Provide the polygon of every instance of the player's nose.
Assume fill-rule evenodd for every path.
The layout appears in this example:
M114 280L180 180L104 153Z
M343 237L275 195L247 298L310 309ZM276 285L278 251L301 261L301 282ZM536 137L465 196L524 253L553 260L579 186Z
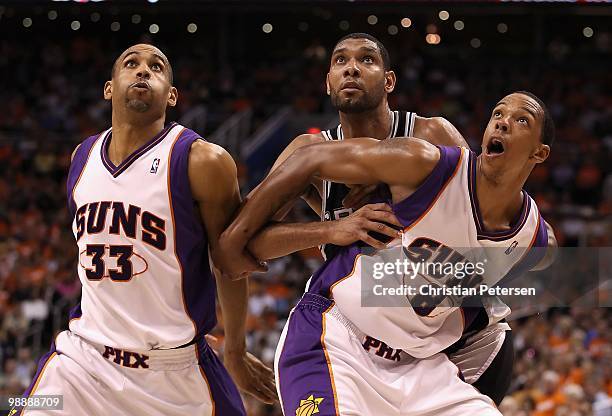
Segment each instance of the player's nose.
M137 77L149 80L151 76L151 74L147 66L145 65L141 65L138 69L137 73Z
M345 69L345 76L355 77L360 75L360 71L356 61L355 59L350 59L347 63Z
M510 125L507 119L505 118L501 118L497 120L495 126L496 130L499 130L503 132L508 132L510 127Z

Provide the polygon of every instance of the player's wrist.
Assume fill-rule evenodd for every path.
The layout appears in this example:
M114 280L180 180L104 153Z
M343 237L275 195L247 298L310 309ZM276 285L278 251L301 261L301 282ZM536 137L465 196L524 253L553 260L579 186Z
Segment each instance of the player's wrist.
M224 354L225 358L234 359L243 357L246 353L246 344L244 340L240 341L236 340L237 341L231 341L227 340L224 349Z
M222 233L219 240L221 249L225 250L229 252L242 252L246 246L248 239L239 237L239 233L234 230L229 229Z
M321 242L318 244L338 244L338 235L339 227L342 227L341 221L343 220L336 220L332 221L325 221L321 222Z
M334 243L333 241L335 236L335 232L339 221L324 221L319 223L317 227L319 235L319 244L323 244Z

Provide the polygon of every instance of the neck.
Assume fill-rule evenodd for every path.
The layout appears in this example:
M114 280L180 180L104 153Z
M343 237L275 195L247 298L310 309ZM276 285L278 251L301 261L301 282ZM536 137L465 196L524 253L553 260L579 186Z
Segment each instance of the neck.
M108 151L108 156L115 165L118 165L137 149L147 142L164 129L165 115L153 121L141 122L138 120L125 120L113 112L112 121L112 136Z
M340 112L340 121L345 139L357 137L369 137L381 140L387 138L391 129L391 112L386 102L372 110L366 112L355 114L351 114Z
M509 228L512 222L519 214L523 204L523 198L522 189L530 173L510 178L502 176L493 180L487 177L483 172L481 165L482 161L480 157L477 160L476 175L476 196L481 215L486 229L489 231L499 231Z

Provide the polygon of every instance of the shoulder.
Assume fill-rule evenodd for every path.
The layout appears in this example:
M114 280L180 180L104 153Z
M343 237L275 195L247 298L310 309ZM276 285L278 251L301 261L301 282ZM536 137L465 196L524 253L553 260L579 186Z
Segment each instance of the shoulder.
M229 195L234 195L237 190L237 170L235 162L229 153L221 146L202 140L195 140L191 145L188 161L188 177L193 197L196 201L207 202L222 200Z
M194 168L198 170L204 170L208 171L215 170L235 170L236 168L235 162L228 152L222 147L213 143L207 142L203 140L194 140L190 147L189 158L189 164L190 170Z
M444 132L449 126L454 127L448 120L443 117L429 117L415 116L415 126L414 131L415 137L428 137L434 134Z
M443 117L424 117L416 116L415 121L414 136L428 141L434 144L444 145L448 146L451 145L467 147L467 143L463 137L452 123Z
M293 139L281 153L277 158L271 169L273 171L296 151L299 149L305 148L309 145L319 143L325 141L321 134L302 134Z
M287 157L299 150L300 151L307 150L306 147L314 144L323 143L326 141L321 134L303 134L296 137L285 149L283 153L279 159L283 159L283 157Z
M440 147L433 144L429 141L415 137L413 138L401 138L390 140L375 141L382 148L387 148L387 151L395 152L397 148L401 153L405 153L411 156L417 156L425 160L439 160L441 151Z
M318 134L303 134L298 136L292 141L288 147L291 146L297 148L313 144L324 142L325 140L319 132Z
M183 159L186 155L190 171L192 167L203 168L213 168L225 163L231 162L233 164L233 160L229 153L222 147L204 139L203 136L192 130L183 126L176 125L182 129L174 145L173 153L179 153Z

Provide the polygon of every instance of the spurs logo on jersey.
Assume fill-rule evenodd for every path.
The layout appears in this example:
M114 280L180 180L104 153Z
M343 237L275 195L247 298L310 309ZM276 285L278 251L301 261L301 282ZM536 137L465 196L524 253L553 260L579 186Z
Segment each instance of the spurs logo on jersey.
M192 143L199 138L197 134L177 124L172 123L116 167L109 158L107 150L112 137L110 129L83 142L77 151L71 166L68 182L69 207L73 215L73 230L79 250L78 274L83 285L81 304L71 314L70 329L84 338L102 345L137 351L155 348L172 348L188 343L215 325L215 290L208 259L206 234L194 211L187 171L189 151ZM118 349L114 357L132 365L135 357L126 359Z
M337 220L348 216L353 212L352 208L344 207L342 202L350 190L346 185L327 181L323 181L323 191L321 216L323 221L332 220ZM407 137L412 136L414 128L415 113L403 111L393 111L392 114L391 130L387 138L402 137ZM322 132L323 137L327 140L342 140L345 138L340 124L334 129L327 130ZM332 258L340 248L331 244L327 244L320 247L323 256L327 259Z
M527 193L523 192L523 205L519 216L508 231L488 232L484 229L476 196L476 156L467 149L441 147L440 161L422 185L409 197L392 205L395 214L405 228L401 240L402 252L414 261L420 261L421 257L449 259L451 264L477 253L485 253L488 263L480 275L469 276L477 285L480 280L489 285L499 282L502 278L519 270L528 270L539 261L542 250L532 250L532 247L547 247L546 228L535 203ZM458 341L482 308L460 308L457 304L433 305L422 310L406 296L393 297L393 306L362 306L362 284L367 281L369 287L373 287L375 276L362 270L363 264L384 261L384 252L363 249L358 243L342 249L312 277L308 291L333 298L341 313L365 334L386 344L388 348L401 349L416 357L427 357L443 350ZM498 322L510 313L509 308L496 297L486 296L481 299L490 324ZM418 277L435 283L441 277L427 274Z

